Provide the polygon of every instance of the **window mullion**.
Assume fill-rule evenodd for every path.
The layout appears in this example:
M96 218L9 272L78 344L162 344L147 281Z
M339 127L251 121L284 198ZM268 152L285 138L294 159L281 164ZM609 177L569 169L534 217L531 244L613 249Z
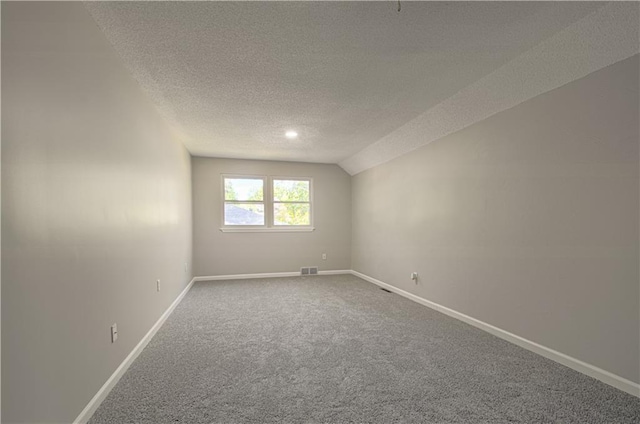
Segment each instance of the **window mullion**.
M265 212L266 226L270 228L274 226L273 202L272 189L273 180L271 177L267 177L264 185L265 189L264 197L265 201Z

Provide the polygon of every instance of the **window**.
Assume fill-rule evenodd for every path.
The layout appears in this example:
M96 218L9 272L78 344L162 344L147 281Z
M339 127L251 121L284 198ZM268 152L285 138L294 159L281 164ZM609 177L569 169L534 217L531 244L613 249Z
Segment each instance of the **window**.
M222 231L312 231L312 178L223 175L224 198Z
M264 178L246 177L224 177L224 226L263 226L265 223L264 182Z
M311 212L310 191L311 187L310 180L306 179L273 179L273 215L274 219L273 224L276 226L311 226Z

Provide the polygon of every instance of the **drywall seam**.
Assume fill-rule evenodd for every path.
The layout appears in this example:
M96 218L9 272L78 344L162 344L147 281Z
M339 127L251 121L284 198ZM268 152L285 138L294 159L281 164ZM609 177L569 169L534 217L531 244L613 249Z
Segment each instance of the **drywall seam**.
M227 280L250 279L270 278L291 277L301 276L300 271L288 272L266 273L242 274L221 275L213 276L201 276L193 278L196 281L216 281ZM318 275L336 275L351 274L352 270L327 270L323 271L318 271Z
M350 274L389 290L411 300L464 322L514 344L559 363L623 391L640 398L640 384L631 381L612 373L587 363L529 340L482 321L413 294L359 272L352 270Z
M339 163L342 168L352 176L365 170L386 162L473 124L539 95L583 77L600 69L635 55L639 52L639 22L640 5L635 2L610 3L564 29L513 60L455 94L386 136Z
M89 402L74 421L73 424L86 424L97 409L120 379L125 373L129 367L139 355L185 296L195 282L195 277L190 282L180 294L145 335L124 360Z

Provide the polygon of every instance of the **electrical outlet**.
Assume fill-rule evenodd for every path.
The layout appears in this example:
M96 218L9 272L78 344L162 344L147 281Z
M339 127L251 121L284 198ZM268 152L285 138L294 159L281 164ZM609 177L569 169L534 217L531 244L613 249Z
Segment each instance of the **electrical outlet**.
M322 259L325 260L327 259L327 254L325 253L322 254Z
M418 282L418 273L416 272L412 272L410 278L411 276L411 280L413 280L416 285Z
M113 343L117 340L118 336L117 324L115 322L111 327L111 342Z
M157 291L160 292L161 288L160 284L160 280L158 278L157 283Z

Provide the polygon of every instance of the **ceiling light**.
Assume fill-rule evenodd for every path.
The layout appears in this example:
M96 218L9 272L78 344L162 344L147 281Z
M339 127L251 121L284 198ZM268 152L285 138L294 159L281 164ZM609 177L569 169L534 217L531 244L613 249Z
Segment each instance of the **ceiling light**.
M289 139L294 139L298 137L298 133L295 131L290 130L285 133L285 136Z

